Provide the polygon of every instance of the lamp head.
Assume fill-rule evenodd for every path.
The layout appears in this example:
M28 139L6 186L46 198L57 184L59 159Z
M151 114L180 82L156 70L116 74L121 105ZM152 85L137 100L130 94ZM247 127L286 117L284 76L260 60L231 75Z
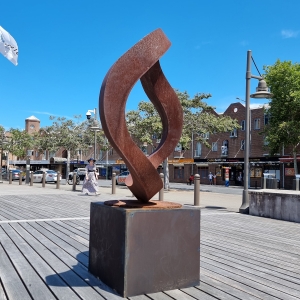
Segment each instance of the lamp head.
M250 95L251 98L257 98L255 99L262 98L268 98L266 99L272 98L273 94L271 93L270 92L264 79L260 79L262 80L259 80L258 87L256 89L256 93Z
M91 112L89 111L87 111L86 116L88 120L91 119Z

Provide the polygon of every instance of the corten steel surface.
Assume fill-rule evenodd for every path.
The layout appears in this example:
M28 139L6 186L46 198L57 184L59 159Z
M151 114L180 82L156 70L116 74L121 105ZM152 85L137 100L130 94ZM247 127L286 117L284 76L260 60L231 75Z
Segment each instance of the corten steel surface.
M161 29L157 29L142 39L117 60L107 73L102 84L99 99L100 113L100 117L103 129L106 136L113 147L123 159L130 171L130 175L125 182L128 187L138 200L143 202L147 202L164 186L157 171L157 167L170 155L176 146L181 136L183 120L183 113L181 105L175 92L166 79L163 73L158 60L170 47L170 42ZM125 107L128 96L133 86L140 79L146 93L156 108L162 120L163 128L161 142L155 152L147 158L131 138L126 126L125 115Z
M135 201L137 200L108 200L110 201L105 201L104 204L110 206L128 208L152 209L163 209L178 208L182 207L182 205L178 203L170 202L154 201L150 201L146 203Z
M108 206L103 203L91 203L89 261L89 271L124 297L144 294L199 285L200 275L200 208L186 207L171 209L154 209L148 208L138 209L132 209Z

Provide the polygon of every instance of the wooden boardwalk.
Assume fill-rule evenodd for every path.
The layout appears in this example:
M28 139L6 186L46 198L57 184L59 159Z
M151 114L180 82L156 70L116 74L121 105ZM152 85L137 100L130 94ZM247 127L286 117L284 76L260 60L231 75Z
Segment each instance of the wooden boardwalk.
M0 299L113 299L123 299L88 272L89 215L90 201L99 199L95 197L82 197L71 192L70 195L63 194L25 195L0 195ZM167 291L128 298L142 300L150 299L159 300L178 299L182 300L201 299L205 300L222 299L226 300L271 299L293 300L300 299L300 224L255 217L211 209L203 209L201 225L201 282L199 286L178 290Z

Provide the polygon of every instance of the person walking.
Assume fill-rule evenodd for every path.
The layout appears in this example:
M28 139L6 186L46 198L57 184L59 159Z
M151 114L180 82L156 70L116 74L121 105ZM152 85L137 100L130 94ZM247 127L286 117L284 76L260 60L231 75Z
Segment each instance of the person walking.
M217 175L215 174L214 173L213 178L214 185L216 185Z
M83 184L82 191L83 194L87 195L90 193L95 193L95 195L98 195L98 185L96 175L96 168L95 164L96 160L93 158L89 158L88 160L89 164L87 165L86 166L86 172Z
M213 174L210 172L208 176L209 180L209 184L212 185L213 185Z
M194 176L192 173L189 178L189 183L191 186L194 182Z

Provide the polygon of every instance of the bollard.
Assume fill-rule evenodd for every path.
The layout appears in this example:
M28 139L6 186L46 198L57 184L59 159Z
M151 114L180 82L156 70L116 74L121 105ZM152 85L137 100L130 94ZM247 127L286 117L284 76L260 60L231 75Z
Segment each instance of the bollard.
M263 189L266 189L266 176L264 176L263 181Z
M296 191L299 191L299 178L296 178Z
M163 183L163 187L162 188L159 192L159 201L164 201L164 175L165 174L161 173L159 174L161 178Z
M33 186L33 171L30 171L30 186Z
M72 191L76 191L76 183L77 177L76 179L76 175L73 171L73 177L72 181L73 181L72 187Z
M12 184L12 170L9 170L9 184Z
M22 172L20 172L19 179L19 185L22 185Z
M116 194L116 173L112 173L112 194Z
M42 185L43 189L45 186L46 173L47 172L43 171Z
M58 170L57 175L56 188L56 189L60 189L60 173Z
M194 179L194 206L200 206L200 176L199 174L195 174Z

